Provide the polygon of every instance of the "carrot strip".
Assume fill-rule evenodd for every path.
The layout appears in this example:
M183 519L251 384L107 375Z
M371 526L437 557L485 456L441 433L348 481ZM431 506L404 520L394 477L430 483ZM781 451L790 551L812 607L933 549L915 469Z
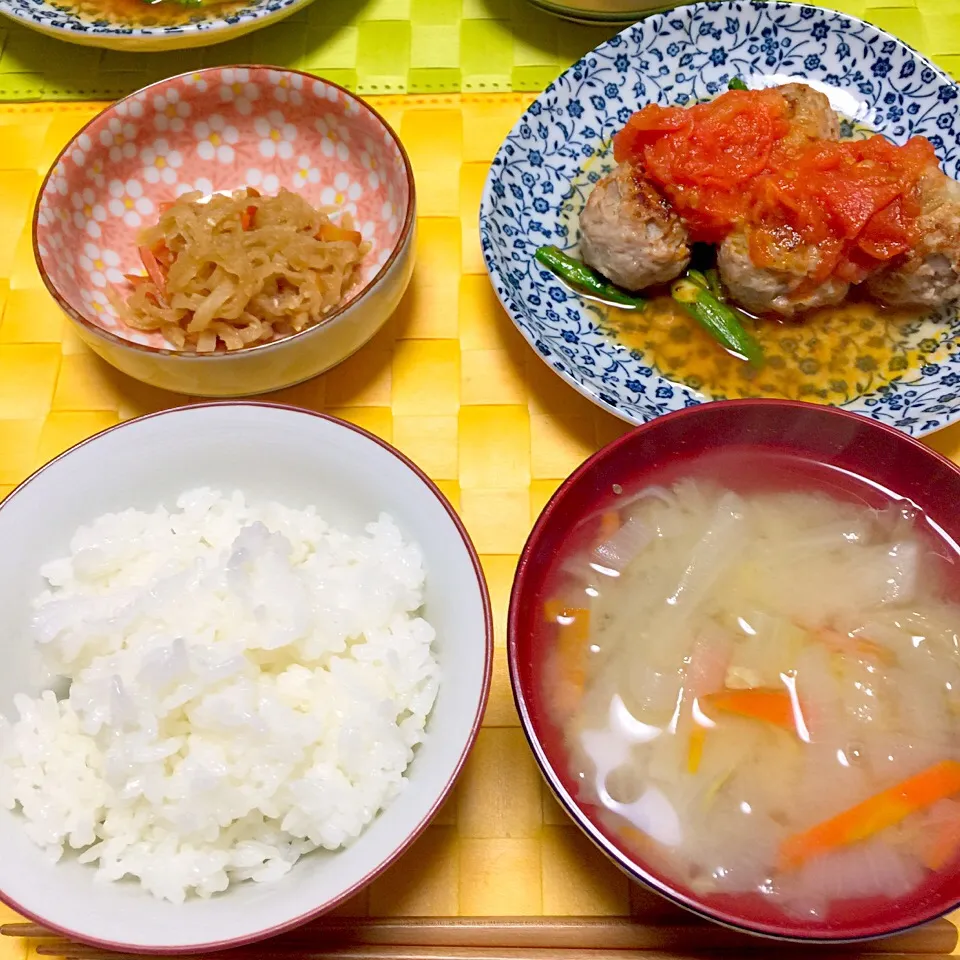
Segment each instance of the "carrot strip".
M175 258L174 256L164 241L161 241L153 247L152 251L162 269L167 270L172 264Z
M604 542L610 539L620 529L620 521L619 514L614 511L607 511L602 514L599 532L599 538L600 542Z
M166 279L154 252L145 246L138 247L141 260L150 278L156 286L161 293L165 287Z
M344 229L334 224L325 224L320 227L318 235L318 239L327 242L349 242L359 246L362 241L362 237L361 233L357 231Z
M241 226L243 231L249 231L253 226L257 209L256 205L251 205L241 212Z
M897 662L897 656L886 647L868 638L843 634L838 631L828 628L823 628L815 632L815 638L834 651L847 654L855 652L862 655L876 660L888 666L894 666Z
M799 834L789 837L780 847L780 862L783 869L795 868L817 855L864 840L897 823L913 813L960 792L960 762L947 760L940 762L886 790Z
M562 689L556 690L556 701L562 710L571 711L576 708L586 686L586 653L589 640L590 611L584 608L570 607L558 600L548 600L544 606L544 616L547 621L558 624L556 647Z
M697 725L690 734L687 761L687 768L689 773L694 774L698 772L702 758L706 734L706 729Z
M791 731L796 729L792 703L789 695L784 691L755 688L740 690L729 690L701 697L700 702L707 712L711 709L747 718L762 720Z
M921 851L921 860L928 869L935 871L940 870L953 860L960 852L960 817L942 824L935 830Z

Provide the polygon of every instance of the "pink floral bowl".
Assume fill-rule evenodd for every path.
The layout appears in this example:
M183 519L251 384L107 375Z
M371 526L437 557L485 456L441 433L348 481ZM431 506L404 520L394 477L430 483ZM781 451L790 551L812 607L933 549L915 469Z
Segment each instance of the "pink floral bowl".
M339 363L367 342L396 309L414 269L415 191L409 160L396 134L374 110L339 86L301 72L251 66L207 69L155 83L107 108L86 126L62 152L41 187L33 224L34 250L40 273L49 291L76 324L80 336L91 349L126 374L162 388L198 396L227 397L260 394L306 380ZM108 293L111 287L123 297L128 293L124 273L144 273L136 250L139 231L157 221L160 205L193 190L208 194L250 186L269 196L284 187L299 193L314 206L331 206L350 214L370 247L359 281L344 302L317 325L278 340L233 351L202 355L175 349L158 334L132 330L120 319Z

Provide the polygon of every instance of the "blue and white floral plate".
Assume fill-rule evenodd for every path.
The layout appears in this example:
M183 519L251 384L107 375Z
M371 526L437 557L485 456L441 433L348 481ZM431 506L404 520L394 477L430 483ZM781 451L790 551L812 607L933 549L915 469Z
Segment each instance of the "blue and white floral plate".
M960 178L960 100L957 86L947 75L902 42L855 17L789 2L703 2L653 16L623 31L573 65L532 104L507 137L492 164L483 195L480 217L482 250L495 288L510 317L545 362L581 393L626 421L640 423L667 412L725 396L663 377L642 349L628 349L611 333L599 308L572 293L532 259L538 245L576 248L578 215L593 184L610 165L605 158L611 137L636 109L647 103L682 104L716 95L737 74L756 87L802 79L828 94L836 111L901 143L913 134L930 138L948 175ZM951 348L960 336L960 318L954 309L915 325L924 359L888 380L871 381L865 393L853 391L835 404L921 436L960 419L960 354Z
M99 20L77 13L77 4L56 0L0 0L0 13L43 34L78 45L102 47L130 52L144 52L202 47L234 39L284 19L313 0L253 0L212 10L205 15L200 7L188 21L174 25L138 26L120 24L106 19Z

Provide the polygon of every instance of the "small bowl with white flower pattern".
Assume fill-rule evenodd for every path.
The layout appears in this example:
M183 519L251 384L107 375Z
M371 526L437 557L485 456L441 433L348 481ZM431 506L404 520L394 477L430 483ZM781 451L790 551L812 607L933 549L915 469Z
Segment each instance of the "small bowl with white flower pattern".
M758 396L810 399L850 410L919 437L960 420L960 312L952 306L932 316L914 318L901 329L859 326L855 349L845 346L852 325L837 330L830 359L815 356L795 327L782 326L765 371L786 370L794 378L783 393L786 375L751 378L749 369L714 377L715 345L695 343L688 328L670 331L684 336L658 345L638 322L632 336L624 336L626 324L571 291L533 260L536 248L547 243L578 252L578 217L595 182L613 166L609 142L634 111L649 103L684 105L717 95L734 76L757 88L802 80L826 94L852 134L867 127L900 144L915 134L929 138L948 176L960 178L960 88L943 71L896 38L855 17L811 5L753 0L710 0L651 16L595 48L562 74L529 107L506 138L492 164L483 195L480 218L481 246L495 289L516 326L551 369L599 406L636 425L663 414L709 401ZM874 347L881 333L890 347Z
M160 388L196 396L225 397L256 395L295 384L327 370L364 345L395 311L412 275L415 241L415 189L410 163L396 134L374 110L339 86L304 73L261 66L212 68L158 82L110 106L86 126L60 154L41 187L33 224L34 253L45 286L76 325L79 335L94 352L126 374ZM284 338L228 352L201 355L176 349L159 334L132 330L120 318L108 295L111 287L122 293L125 273L143 273L137 252L139 232L157 221L160 206L192 190L208 195L250 186L269 196L284 188L301 194L311 205L336 208L333 217L348 213L371 248L363 262L360 279L341 305L316 325Z

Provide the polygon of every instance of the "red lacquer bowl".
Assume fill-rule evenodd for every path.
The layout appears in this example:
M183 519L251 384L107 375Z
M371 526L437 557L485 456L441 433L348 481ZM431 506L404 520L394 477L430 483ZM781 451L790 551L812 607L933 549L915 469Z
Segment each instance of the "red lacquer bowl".
M600 822L598 810L580 802L568 765L562 733L550 716L543 686L543 668L550 640L540 615L549 591L551 567L579 521L613 498L613 484L635 490L647 483L668 484L688 473L700 457L724 450L718 480L742 490L775 484L816 489L882 506L892 494L914 501L941 535L960 543L960 468L892 427L832 408L783 400L741 400L701 405L658 418L619 438L589 459L560 487L540 515L521 555L511 597L508 631L508 653L512 687L524 730L543 773L558 799L582 830L628 875L684 907L713 920L751 933L802 941L847 941L889 935L941 915L960 905L960 862L930 877L918 890L900 899L875 898L835 901L825 921L795 918L756 894L701 896L681 886L643 862ZM954 564L950 588L960 598L960 573Z

